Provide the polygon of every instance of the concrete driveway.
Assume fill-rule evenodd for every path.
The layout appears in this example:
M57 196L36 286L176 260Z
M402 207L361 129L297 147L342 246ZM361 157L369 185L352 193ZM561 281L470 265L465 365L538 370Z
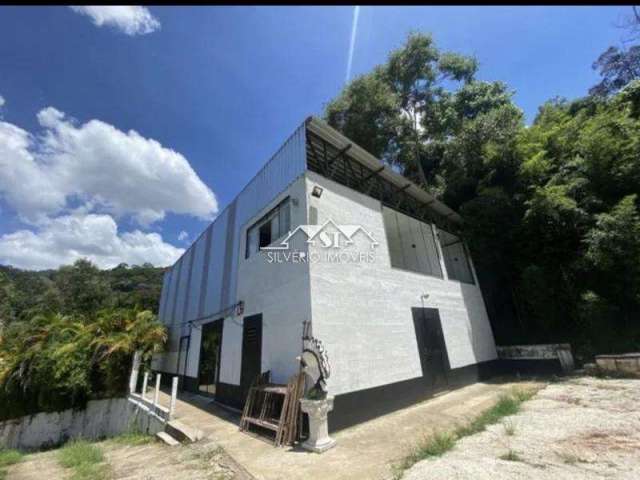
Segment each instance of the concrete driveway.
M204 397L185 394L177 402L176 416L180 421L203 431L208 439L223 447L229 455L257 479L273 480L280 479L310 479L321 478L325 480L350 479L386 479L392 477L392 465L407 454L409 449L433 430L450 429L469 420L491 406L499 397L515 386L526 388L541 388L543 384L531 382L494 381L490 383L478 383L443 394L413 406L338 432L332 436L338 441L336 447L322 454L309 453L297 447L276 448L265 439L240 432L238 428L239 415L222 408Z

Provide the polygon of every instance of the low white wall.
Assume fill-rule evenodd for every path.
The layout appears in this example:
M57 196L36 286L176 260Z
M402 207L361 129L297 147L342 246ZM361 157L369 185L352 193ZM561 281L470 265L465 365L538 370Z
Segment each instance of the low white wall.
M158 420L141 411L125 398L113 398L111 399L89 401L84 410L76 410L70 409L58 412L40 413L0 422L0 448L7 448L29 450L53 447L72 439L82 438L90 441L113 436L133 430L153 434L164 429L164 425Z

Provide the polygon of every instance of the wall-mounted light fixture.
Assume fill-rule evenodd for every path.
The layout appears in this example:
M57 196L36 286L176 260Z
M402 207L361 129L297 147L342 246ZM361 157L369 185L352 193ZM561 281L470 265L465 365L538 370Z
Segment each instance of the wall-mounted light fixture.
M312 196L317 197L315 198L320 198L323 192L323 188L322 188L318 186L314 186L312 192Z

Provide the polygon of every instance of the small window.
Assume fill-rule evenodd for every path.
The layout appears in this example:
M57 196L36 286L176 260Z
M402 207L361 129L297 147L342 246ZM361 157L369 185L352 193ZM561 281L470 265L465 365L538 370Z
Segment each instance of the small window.
M247 229L246 247L245 258L248 258L262 248L270 245L288 233L290 229L290 202L288 197L277 206Z
M431 225L427 224L389 208L383 206L383 219L387 238L391 267L443 278L437 249Z
M261 248L267 246L271 244L272 232L272 226L270 222L267 222L260 227L259 232L259 247Z
M449 279L455 280L466 283L474 283L473 276L465 245L460 238L443 230L439 230L439 238L446 268Z

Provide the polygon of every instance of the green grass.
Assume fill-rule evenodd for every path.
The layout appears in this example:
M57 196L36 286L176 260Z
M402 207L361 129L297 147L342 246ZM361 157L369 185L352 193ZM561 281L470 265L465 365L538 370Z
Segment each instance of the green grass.
M522 458L514 451L513 450L509 450L506 454L502 455L499 457L501 460L517 462L522 460Z
M0 449L0 468L3 468L12 465L21 461L24 455L17 450L10 450Z
M485 430L487 426L497 423L504 417L517 413L520 409L522 403L535 395L535 391L514 388L507 394L501 396L496 404L481 414L468 424L457 428L452 432L438 432L428 437L416 447L394 467L395 473L394 478L399 479L405 470L422 460L439 456L452 449L455 445L456 441L462 438ZM516 431L512 425L511 432L506 431L507 435L511 435ZM510 451L507 455L511 454L518 456L515 452Z
M20 452L18 450L0 449L0 480L6 480L7 474L6 467L20 462L24 455Z
M106 480L109 476L109 470L108 466L104 461L104 456L102 450L96 445L81 440L71 442L62 447L58 453L58 461L61 466L73 470L71 477L72 480Z
M535 392L518 389L513 389L509 394L503 395L499 398L498 402L492 407L483 413L468 424L458 428L455 432L458 438L478 433L485 430L487 426L491 425L496 423L504 417L516 414L520 409L521 404L533 396Z
M114 442L118 444L123 445L135 446L144 445L154 441L154 437L150 435L144 433L132 431L120 435L111 439Z
M435 457L439 456L452 449L456 441L454 434L447 432L437 432L432 435L427 437L411 451L411 453L404 458L398 467L400 471L404 471L423 459Z

